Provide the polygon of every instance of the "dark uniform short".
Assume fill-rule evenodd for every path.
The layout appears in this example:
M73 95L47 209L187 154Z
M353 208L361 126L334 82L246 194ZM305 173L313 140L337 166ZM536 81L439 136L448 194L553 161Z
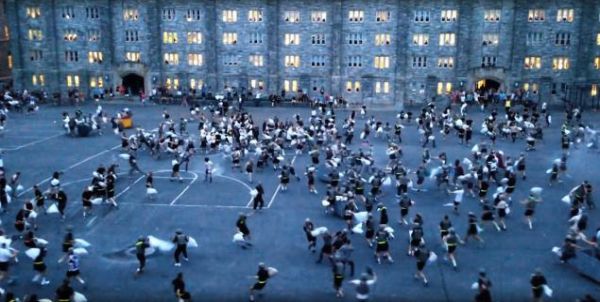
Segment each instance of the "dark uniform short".
M526 210L524 215L527 216L532 216L534 214L534 210L530 208L526 209Z
M376 252L387 252L389 249L389 245L387 241L386 240L382 240L377 242Z
M451 254L455 252L457 247L456 244L448 244L448 253Z
M482 215L482 220L486 221L490 221L494 220L494 218L493 213L488 211L489 212L484 212Z
M344 278L345 277L341 274L336 273L334 277L334 287L337 291L337 289L341 288Z
M426 261L417 261L417 269L418 271L422 271L424 268L426 264Z
M36 271L41 272L45 272L47 268L47 267L44 262L45 261L36 261L35 263L34 261L33 269Z
M75 270L68 270L66 274L66 276L70 278L70 277L74 277L79 275L80 273L79 269Z
M7 272L9 267L9 262L0 262L0 271L3 272Z

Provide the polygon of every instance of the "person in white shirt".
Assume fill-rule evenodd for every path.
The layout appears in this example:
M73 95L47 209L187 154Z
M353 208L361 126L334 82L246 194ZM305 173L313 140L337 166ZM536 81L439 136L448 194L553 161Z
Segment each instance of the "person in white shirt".
M371 288L377 281L377 277L371 268L367 268L367 273L363 273L360 279L356 279L349 281L351 284L355 285L356 291L356 297L357 301L368 301L369 297L369 293Z
M457 189L453 191L450 191L449 189L448 193L455 194L454 197L453 205L455 214L458 214L459 212L459 206L462 202L464 194L464 189L462 188L458 188L457 186Z
M204 160L205 162L205 180L203 181L208 182L212 183L212 179L213 167L214 165L212 161L207 157L206 156Z
M11 259L16 259L16 252L8 247L4 237L2 234L1 238L3 239L0 245L0 282L9 276L8 270ZM12 283L12 279L8 278L8 284ZM4 290L0 288L0 292L4 292Z

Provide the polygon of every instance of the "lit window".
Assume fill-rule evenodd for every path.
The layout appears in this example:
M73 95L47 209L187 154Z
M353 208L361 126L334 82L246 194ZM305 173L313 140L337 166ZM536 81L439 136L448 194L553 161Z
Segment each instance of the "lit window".
M346 91L349 92L360 92L361 90L361 83L358 81L353 81L355 82L349 81L347 81L346 84Z
M486 33L487 34L483 34L482 43L483 46L497 46L499 43L499 36L498 34L494 34Z
M352 23L362 23L364 20L364 11L360 10L350 10L348 13L348 21Z
M390 58L387 56L375 56L374 61L374 67L377 69L388 69L390 66Z
M36 19L40 17L41 15L41 11L40 7L26 7L26 14L27 18L34 19Z
M179 79L174 77L168 77L167 79L166 77L165 85L168 90L175 90L179 89Z
M100 41L101 37L101 34L100 30L94 29L90 29L87 34L89 43L90 42L96 42Z
M523 90L527 92L532 92L533 94L537 94L539 89L539 85L536 83L523 83Z
M28 36L29 40L34 41L41 41L43 38L43 34L41 30L42 29L29 29L28 32Z
M223 33L223 44L226 45L233 45L237 44L237 33Z
M438 68L445 68L452 69L454 66L454 58L452 57L442 57L438 58Z
M203 64L203 55L201 54L195 53L191 53L189 54L188 55L188 65L191 66L202 66Z
M558 9L557 12L556 22L566 22L570 23L573 22L574 18L574 9Z
M75 11L73 7L69 6L62 8L62 18L67 20L75 18Z
M542 9L530 9L528 13L528 22L541 22L545 20L545 11Z
M391 42L391 35L389 34L376 34L375 37L375 45L378 46L389 45Z
M191 80L190 78L190 89L201 89L204 84L204 83L202 79L196 79L192 78Z
M311 43L314 45L325 45L326 43L325 34L315 34L311 36Z
M77 40L78 36L77 31L72 29L68 29L64 31L64 36L63 36L65 41L72 42Z
M78 75L67 75L66 79L67 83L67 87L79 87L80 81L80 79Z
M598 94L598 85L596 84L592 84L591 87L590 95L593 96L597 96Z
M454 22L457 20L458 14L457 10L442 10L441 13L441 22Z
M197 9L188 9L186 13L186 19L188 22L199 21L201 18L201 11Z
M264 81L255 79L251 79L250 82L250 87L253 89L263 89L264 87Z
M529 57L525 57L524 62L524 68L527 69L540 69L541 67L541 57L533 56Z
M311 22L316 23L322 23L326 22L327 18L327 12L325 11L312 11L311 14Z
M595 57L594 60L594 68L596 69L600 69L600 57Z
M167 21L171 21L175 20L176 15L175 10L174 8L166 8L162 10L162 20Z
M489 22L499 22L500 20L501 14L501 10L497 9L490 9L484 11L484 21Z
M200 32L188 32L187 35L187 43L190 44L201 44L202 42L202 33Z
M452 92L452 83L450 82L445 82L447 83L442 82L438 82L437 87L437 94L440 95L444 94L444 93L448 94Z
M126 56L125 57L127 62L138 63L141 61L141 56L140 52L126 52Z
M298 34L292 34L286 33L284 36L284 44L287 45L298 45L300 42L300 35Z
M179 63L179 54L177 53L165 53L164 56L164 63L167 65L178 65Z
M7 25L4 25L3 29L4 39L9 40L10 38L10 34L9 29Z
M596 44L600 46L600 33L598 33L596 39Z
M429 23L430 21L430 12L427 10L416 10L414 13L414 22L417 23Z
M163 32L163 43L166 44L177 44L178 42L178 36L177 32Z
M35 86L45 86L45 75L43 74L35 74L33 75L32 76L32 85Z
M7 64L9 69L12 69L13 67L13 58L12 54L9 53L7 56Z
M298 90L298 80L284 80L284 91L289 92L297 92Z
M300 22L300 12L298 11L285 11L283 17L285 22L292 23L296 23Z
M93 76L91 77L90 78L90 87L93 88L103 88L104 86L104 81L102 76L96 76L98 77Z
M286 57L285 55L284 62L286 67L296 67L294 68L300 67L300 58L299 56L287 55Z
M102 64L103 60L103 53L98 51L90 51L92 52L88 52L88 60L90 64Z
M232 23L237 22L237 10L223 10L222 15L222 21L226 23Z
M250 55L249 57L249 61L251 65L256 67L260 67L264 66L264 57L261 55Z
M426 68L427 66L427 57L425 56L413 56L412 59L412 67L415 68Z
M382 82L379 81L375 82L375 93L380 94L388 94L390 91L390 86L388 81L384 81Z
M553 70L567 70L571 67L570 66L569 58L565 57L557 57L553 58Z
M263 20L263 15L261 10L249 10L248 13L248 21L251 22L262 22Z
M421 46L425 46L429 44L429 35L427 34L414 34L413 37L413 45Z
M439 36L439 45L442 46L455 46L456 38L456 37L455 33L441 33Z
M381 23L390 21L390 11L385 10L381 10L376 12L376 22Z
M125 21L137 21L139 18L139 13L137 9L133 9L129 8L131 9L124 9L123 12L123 17Z

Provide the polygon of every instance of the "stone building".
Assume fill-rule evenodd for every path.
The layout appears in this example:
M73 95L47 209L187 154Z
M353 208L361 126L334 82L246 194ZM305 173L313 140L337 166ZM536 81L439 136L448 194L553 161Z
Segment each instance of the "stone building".
M291 0L49 0L4 0L12 37L10 50L14 57L13 76L15 88L44 89L50 92L75 88L87 93L95 89L125 85L134 93L142 89L147 92L158 86L185 91L194 88L217 92L226 86L251 89L264 94L286 90L290 95L302 91L315 96L321 93L344 96L352 102L359 102L400 105L410 101L418 102L455 91L479 88L524 89L534 99L585 98L596 96L600 79L600 2L592 0Z
M10 35L8 26L4 7L4 3L0 0L0 67L0 86L5 87L9 87L11 84L11 74L12 70L13 58L10 51Z

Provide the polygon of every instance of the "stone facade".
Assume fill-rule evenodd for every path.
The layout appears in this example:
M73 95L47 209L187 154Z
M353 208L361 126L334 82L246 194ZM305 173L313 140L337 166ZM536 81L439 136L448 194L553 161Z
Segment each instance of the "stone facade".
M0 1L0 66L0 84L4 86L10 86L11 80L11 76L12 62L13 58L10 51L10 33L5 14L4 3Z
M116 87L130 74L143 77L144 89L148 91L161 85L186 90L192 85L216 92L227 86L250 88L263 93L278 93L284 88L292 95L300 89L314 96L321 94L342 95L352 102L359 102L400 105L409 101L418 102L445 94L449 91L475 89L481 80L493 80L504 90L529 89L531 98L548 100L559 97L588 99L600 86L600 2L592 0L309 0L119 0L5 0L14 60L13 76L15 88L44 89L50 92L77 87L87 93L95 86ZM525 68L525 57L532 57L532 68ZM89 52L97 52L91 59Z

